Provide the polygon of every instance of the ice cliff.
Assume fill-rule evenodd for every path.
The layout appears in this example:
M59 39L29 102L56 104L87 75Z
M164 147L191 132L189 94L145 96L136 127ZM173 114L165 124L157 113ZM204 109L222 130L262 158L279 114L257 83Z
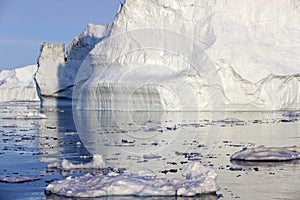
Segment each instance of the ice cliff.
M300 49L299 24L299 1L294 0L266 1L250 1L242 0L238 2L231 0L224 1L174 0L170 1L160 0L127 0L115 19L109 37L99 42L89 54L85 67L92 67L93 72L90 78L83 84L76 85L76 97L80 97L76 107L80 109L125 110L220 110L265 110L298 109L300 105L299 74L299 55ZM78 77L86 75L79 72Z
M107 34L106 32L109 26L104 26L98 25L88 24L84 32L74 39L72 43L68 46L66 54L65 51L65 44L55 45L44 43L41 46L40 54L38 60L38 70L36 74L36 80L41 90L41 94L46 97L59 97L72 98L72 89L75 79L78 70L81 64L90 51L95 45L99 40Z
M36 81L42 97L64 97L71 98L74 82L75 86L76 108L81 109L124 110L264 110L300 109L299 71L300 31L299 13L300 3L296 0L261 1L207 0L126 0L125 4L121 6L113 22L106 26L95 25L89 24L84 32L72 42L65 53L63 44L57 46L45 43L41 47L36 76Z

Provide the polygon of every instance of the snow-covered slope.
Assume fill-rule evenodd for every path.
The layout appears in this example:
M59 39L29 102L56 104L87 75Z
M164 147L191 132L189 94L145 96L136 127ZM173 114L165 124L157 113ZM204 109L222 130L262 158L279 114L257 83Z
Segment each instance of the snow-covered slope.
M37 65L32 65L28 66L12 70L4 70L0 71L0 102L13 101L40 101L37 90L35 81L34 80L34 76L37 69Z
M257 0L253 1L242 0L237 2L233 0L210 1L186 0L126 0L125 4L120 10L113 24L109 37L99 42L90 53L82 68L86 69L92 66L93 72L90 78L83 84L78 84L75 91L76 97L80 97L76 108L83 109L132 110L202 110L223 109L240 110L244 109L253 110L299 109L299 74L300 52L300 11L300 2L296 0L261 1ZM78 76L79 80L87 76L86 70L80 70Z

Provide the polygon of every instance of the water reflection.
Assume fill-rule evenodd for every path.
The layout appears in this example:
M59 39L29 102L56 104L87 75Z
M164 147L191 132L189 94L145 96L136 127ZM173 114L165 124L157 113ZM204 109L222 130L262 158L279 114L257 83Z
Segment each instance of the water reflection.
M149 168L149 164L153 170L162 170L166 163L179 160L178 152L187 152L191 151L191 142L196 141L205 148L198 149L198 153L206 154L218 140L220 132L220 126L207 126L208 123L213 121L212 118L216 115L209 113L191 112L143 112L97 111L86 111L78 110L73 112L76 125L81 141L91 154L100 154L104 155L108 165L128 168L126 169L134 171L138 168ZM148 164L151 159L161 160L161 163ZM194 126L200 126L196 130Z
M280 167L296 165L300 165L300 160L281 161L269 162L260 161L256 162L252 161L247 161L231 160L231 163L238 166L245 167L267 167L265 168L274 167Z
M104 197L92 198L94 200L216 200L221 199L221 196L217 195L198 195L200 196L190 197L170 197L166 196L162 197L141 197L129 196L125 197L119 196L108 196ZM59 196L55 195L52 195L47 197L47 200L70 200L70 198L66 197ZM91 198L72 198L72 200L86 200L90 199L91 200Z

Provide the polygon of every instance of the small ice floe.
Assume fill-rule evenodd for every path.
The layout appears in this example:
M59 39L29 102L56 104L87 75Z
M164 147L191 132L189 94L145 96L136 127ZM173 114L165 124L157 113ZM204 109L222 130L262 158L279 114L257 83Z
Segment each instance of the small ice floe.
M110 146L123 147L131 147L135 146L135 141L133 140L134 141L129 141L124 139L123 138L121 142L115 142L111 141L107 143L103 144L106 146Z
M36 112L27 112L29 113L25 113L21 115L16 116L15 119L47 119L47 116L45 114Z
M157 154L149 153L150 154L145 154L143 155L143 159L157 159L162 158L162 156Z
M224 125L234 125L241 126L246 125L246 122L242 120L235 118L225 118L225 119L214 121L212 122L219 123L220 123Z
M47 165L47 168L50 169L58 169L65 170L82 169L101 169L106 168L106 165L103 159L102 155L97 155L97 154L93 156L93 160L91 162L83 164L84 163L79 164L75 164L71 163L67 160L64 159L61 163L59 162L52 163Z
M244 148L240 151L233 154L230 158L232 160L253 161L288 161L298 159L300 159L300 151L299 147L266 147L262 145L262 146L257 147L253 148Z
M37 180L41 180L40 179L39 177L35 177L21 176L14 176L10 177L0 177L0 182L9 183L17 183L32 182Z
M64 134L67 136L78 135L78 132L65 132Z
M69 177L63 180L53 182L46 187L46 193L51 194L61 195L69 197L96 197L116 195L148 196L194 196L200 194L214 194L220 189L216 182L217 176L216 172L212 169L204 166L197 162L191 162L187 167L183 173L184 179L171 179L153 177L150 172L150 176L145 176L143 173L139 174L128 174L111 172L105 175L95 175L87 174L83 176L73 178Z

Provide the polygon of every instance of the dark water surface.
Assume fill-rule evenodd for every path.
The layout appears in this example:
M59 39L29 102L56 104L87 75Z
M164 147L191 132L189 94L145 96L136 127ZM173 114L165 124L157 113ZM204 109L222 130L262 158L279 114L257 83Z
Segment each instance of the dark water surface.
M47 185L54 180L59 180L69 176L77 176L88 172L93 173L103 173L90 170L72 172L46 169L48 164L66 159L73 163L86 163L92 160L92 154L102 154L111 170L121 172L132 172L142 168L151 168L158 176L171 178L180 176L187 163L196 160L214 168L219 175L218 180L221 190L215 195L198 196L192 199L300 199L300 161L267 163L239 162L232 163L229 159L230 155L244 147L249 147L262 145L271 146L300 146L300 125L298 117L283 116L283 112L231 112L221 113L199 112L114 112L104 111L74 112L77 129L74 123L72 110L68 107L47 107L40 110L39 106L35 106L24 103L2 104L0 108L0 178L7 177L30 177L38 179L30 182L18 183L8 183L0 182L0 199L71 199L52 195L47 197L43 191ZM44 112L48 119L14 119L14 117L29 112L37 112ZM99 199L134 199L131 197L105 197ZM229 170L232 165L237 166L241 170ZM186 198L168 197L168 199L188 199ZM153 197L145 198L134 197L138 199L153 199ZM164 197L158 198L157 199L167 199Z

